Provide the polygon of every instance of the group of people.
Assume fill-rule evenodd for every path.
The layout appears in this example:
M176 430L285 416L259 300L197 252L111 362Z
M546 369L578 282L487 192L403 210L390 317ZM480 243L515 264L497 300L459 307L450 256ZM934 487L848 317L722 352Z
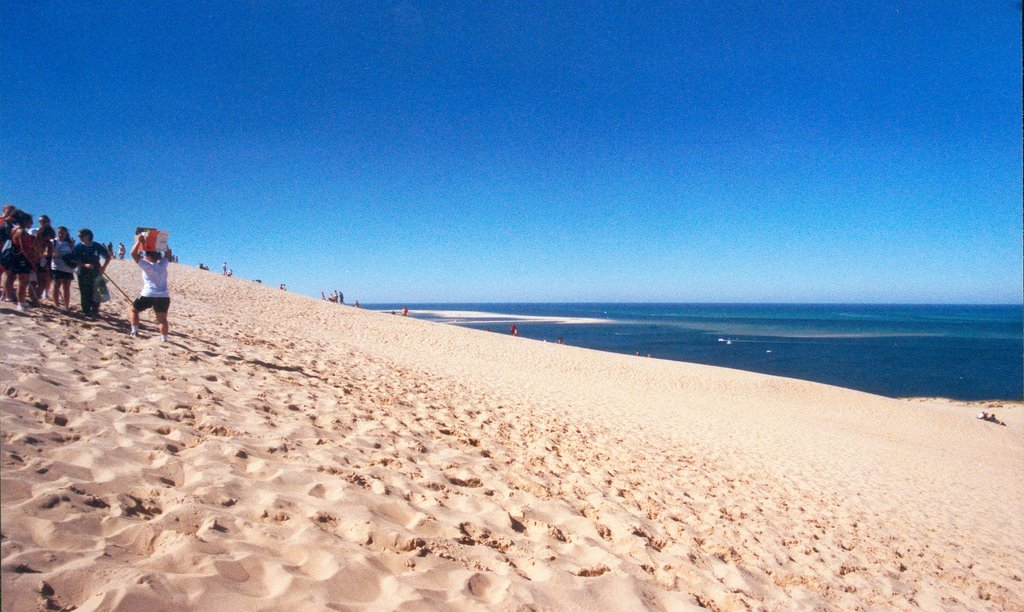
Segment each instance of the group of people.
M70 282L77 276L83 316L91 318L98 316L105 285L104 274L113 256L113 245L95 242L93 233L88 227L78 230L76 243L66 226L53 227L47 215L38 216L39 227L33 227L36 220L32 215L11 205L4 205L0 222L0 300L17 303L17 311L24 312L50 298L57 309L70 310ZM173 258L169 248L164 252L145 250L145 235L138 234L130 255L142 271L143 288L140 296L132 302L129 318L132 336L137 335L140 312L154 308L162 340L166 341L168 333L167 315L170 301L167 279L167 265ZM123 260L125 248L122 242L117 254Z
M79 229L77 245L65 226L53 227L48 215L38 216L39 227L33 227L35 220L32 215L11 205L4 205L0 227L0 271L3 301L16 302L18 310L23 312L32 306L39 306L42 300L51 299L56 307L70 310L70 285L77 272L83 315L96 316L100 304L95 300L95 280L102 275L111 258L108 248L94 241L94 234L87 228Z
M334 289L330 295L325 295L323 291L321 293L321 300L329 301L333 303L344 304L344 294Z

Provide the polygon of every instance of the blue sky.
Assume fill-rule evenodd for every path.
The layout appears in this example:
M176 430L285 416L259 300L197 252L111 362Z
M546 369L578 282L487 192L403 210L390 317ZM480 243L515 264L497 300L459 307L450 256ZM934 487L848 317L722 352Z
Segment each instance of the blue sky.
M90 226L103 241L129 242L136 224L166 228L183 263L229 264L237 274L311 294L339 287L350 302L480 301L1021 302L1022 294L1021 8L1019 2L987 2L193 2L3 2L0 12L0 199L73 228Z

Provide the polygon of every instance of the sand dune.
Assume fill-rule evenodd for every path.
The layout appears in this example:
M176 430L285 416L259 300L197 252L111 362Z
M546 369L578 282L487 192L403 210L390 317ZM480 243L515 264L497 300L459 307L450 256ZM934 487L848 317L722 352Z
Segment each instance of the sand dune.
M172 266L172 340L161 344L148 315L141 338L128 338L122 316L87 323L45 307L24 315L0 305L2 465L2 610L365 609L808 609L1024 609L1024 416L1018 403L991 408L1007 426L977 421L978 406L940 400L893 400L828 386L724 369L603 353L349 308L210 273ZM140 280L130 263L114 262L109 273L124 289L137 292Z

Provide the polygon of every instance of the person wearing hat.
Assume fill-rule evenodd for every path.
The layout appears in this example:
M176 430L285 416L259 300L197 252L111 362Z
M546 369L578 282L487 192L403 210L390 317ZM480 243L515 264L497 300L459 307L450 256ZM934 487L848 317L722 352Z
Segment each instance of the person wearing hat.
M97 316L99 312L99 304L94 297L96 279L103 274L111 258L109 253L103 245L93 242L93 234L91 230L84 228L77 233L80 241L74 248L72 252L72 258L77 263L78 283L81 296L82 313L87 316Z
M129 319L131 336L137 336L140 312L153 308L161 336L161 341L167 342L169 329L168 316L170 301L168 285L168 265L171 252L169 246L163 254L158 251L143 251L145 236L139 233L131 252L131 257L141 269L143 286L140 296L132 304Z

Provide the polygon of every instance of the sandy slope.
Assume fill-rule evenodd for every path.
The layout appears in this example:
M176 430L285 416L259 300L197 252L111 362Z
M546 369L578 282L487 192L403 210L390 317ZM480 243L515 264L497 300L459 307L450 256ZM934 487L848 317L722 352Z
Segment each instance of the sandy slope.
M1021 406L1007 403L994 410L1006 427L974 420L979 408L946 401L898 401L811 383L708 367L601 353L341 307L236 279L173 266L172 341L162 345L151 325L135 340L115 316L87 323L43 307L26 316L0 306L2 465L2 609L502 609L877 608L1024 609L1024 422ZM110 275L131 293L139 289L136 270L116 261Z

